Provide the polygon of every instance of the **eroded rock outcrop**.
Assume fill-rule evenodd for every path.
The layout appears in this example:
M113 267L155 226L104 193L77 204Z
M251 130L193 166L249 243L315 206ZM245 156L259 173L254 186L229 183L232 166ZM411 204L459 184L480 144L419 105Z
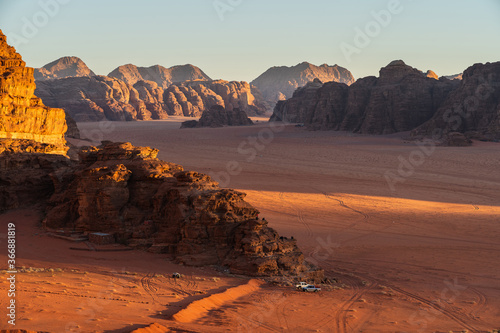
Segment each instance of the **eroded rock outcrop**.
M213 105L210 109L203 112L202 116L199 121L191 120L193 121L187 121L182 123L181 128L213 127L234 126L242 126L253 125L253 121L249 118L245 112L238 109L237 108L230 111L219 105Z
M332 66L325 64L318 66L305 62L292 67L280 66L282 67L272 67L250 83L257 87L262 93L264 99L272 105L279 101L291 98L296 89L304 86L315 79L319 79L322 82L328 82L333 81L343 83L349 85L355 82L353 75L346 69L336 65Z
M413 137L426 136L432 136L436 138L446 137L448 133L457 132L465 134L467 138L490 140L500 139L500 62L495 63L479 64L473 65L464 72L462 80L455 80L452 82L458 82L458 88L451 93L430 120L412 132Z
M331 82L325 84L315 81L296 91L291 99L277 103L271 120L284 120L292 122L301 122L314 129L327 129L349 131L368 134L387 134L412 130L431 118L453 89L457 87L457 82L444 79L438 80L429 77L420 71L407 65L401 60L393 62L381 69L379 78L371 77L364 78L349 86L341 83Z
M266 113L269 108L268 104L263 101L259 91L246 82L230 82L222 80L214 81L190 81L170 86L164 93L164 100L169 110L169 114L179 116L198 117L202 115L203 111L208 110L214 105L218 105L223 107L229 111L236 109L243 111L249 115L261 115Z
M118 79L105 76L94 76L92 77L77 77L37 82L36 92L44 101L48 105L65 109L68 114L77 122L106 120L119 121L162 119L168 118L167 111L162 99L162 90L153 82L139 82L132 86Z
M300 274L309 270L304 264L304 256L297 247L295 241L283 239L262 220L258 219L258 211L244 200L246 194L228 189L221 189L209 176L191 171L184 171L181 166L156 159L158 151L152 148L134 147L129 143L110 143L100 148L91 147L80 152L80 164L73 172L61 174L55 192L50 201L44 225L49 228L69 228L75 230L113 233L118 241L134 246L146 248L153 252L171 254L177 261L192 265L217 265L226 266L236 273L262 276L269 275Z
M22 58L15 50L15 49L7 44L6 38L0 29L0 138L25 139L61 147L61 153L65 148L66 142L64 138L64 134L67 128L64 111L60 109L56 109L45 106L40 99L34 93L36 87L32 68L28 68Z
M80 58L76 57L62 57L40 68L35 69L34 74L35 80L39 81L71 77L88 77L95 76L95 74Z
M117 68L107 75L123 81L130 85L134 85L140 81L153 81L161 88L165 89L174 83L195 80L212 80L199 68L192 65L185 65L175 66L168 68L158 65L147 67L138 67L129 63L128 65L124 65Z

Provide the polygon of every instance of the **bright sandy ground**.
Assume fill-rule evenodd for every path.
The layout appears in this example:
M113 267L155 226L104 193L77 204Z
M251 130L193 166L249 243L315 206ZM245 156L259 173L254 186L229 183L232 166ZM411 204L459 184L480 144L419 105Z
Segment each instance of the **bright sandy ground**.
M201 269L176 266L160 256L141 252L86 252L69 250L75 244L45 236L37 226L38 216L34 210L14 211L0 217L3 226L11 220L18 226L18 265L46 270L17 274L18 302L16 327L58 332L126 332L153 323L159 323L176 332L460 332L487 332L500 327L500 144L476 142L471 148L426 147L427 155L414 143L407 142L399 135L378 137L329 132L312 132L293 126L272 129L262 118L256 126L213 129L179 129L180 117L166 121L99 124L79 123L82 134L97 140L129 141L136 145L157 147L161 159L181 164L187 169L220 175L229 170L233 175L221 179L222 185L247 192L247 198L282 236L295 237L308 260L324 268L329 277L338 279L339 283L317 294L305 294L286 287L264 285L241 293L241 297L230 297L206 315L189 323L172 321L172 315L192 302L246 283L249 279L225 276L209 268ZM397 173L401 162L411 159L417 166L401 169L403 176ZM390 187L384 176L389 170L397 180ZM176 270L186 275L177 282L169 277ZM7 300L6 292L1 293L2 306ZM2 314L0 328L8 327ZM1 252L0 261L6 262L5 250ZM2 290L7 289L7 282L2 278ZM0 239L5 249L6 239Z

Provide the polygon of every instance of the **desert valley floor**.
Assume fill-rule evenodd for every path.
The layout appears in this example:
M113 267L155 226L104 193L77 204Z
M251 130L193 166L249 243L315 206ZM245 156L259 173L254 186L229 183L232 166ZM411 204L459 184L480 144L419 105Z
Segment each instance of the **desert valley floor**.
M427 147L428 155L401 134L387 136L366 136L334 132L313 132L290 125L271 129L263 117L255 126L179 130L181 117L164 121L146 122L86 123L78 124L83 136L159 148L159 159L181 164L186 169L219 175L240 167L229 179L224 179L221 185L247 192L247 198L281 235L296 238L307 259L324 268L327 276L337 281L318 294L301 293L290 287L267 285L246 289L220 301L218 306L205 313L195 307L188 308L180 321L172 321L172 315L192 302L248 282L242 277L224 275L211 268L197 268L178 266L165 260L164 256L137 251L121 252L94 252L71 250L75 245L64 240L48 237L38 225L39 216L36 210L25 209L5 213L0 219L17 222L19 264L26 268L18 274L18 328L58 332L127 332L156 322L176 332L461 332L486 332L500 328L500 184L500 143L477 142L471 147ZM388 171L400 177L391 189L384 176ZM186 276L178 281L170 278L173 271ZM408 169L408 159L419 165ZM398 168L407 173L406 178L398 175ZM5 250L1 252L0 260L6 262ZM72 144L88 144L73 139ZM8 296L1 294L2 305ZM2 290L8 282L2 278Z

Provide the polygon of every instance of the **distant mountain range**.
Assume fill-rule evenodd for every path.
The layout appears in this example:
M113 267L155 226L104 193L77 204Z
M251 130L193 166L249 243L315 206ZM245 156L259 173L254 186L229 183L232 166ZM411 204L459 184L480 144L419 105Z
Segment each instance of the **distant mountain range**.
M133 85L140 81L152 81L157 83L159 87L165 89L174 83L197 80L202 80L206 81L212 79L204 73L200 68L189 64L188 65L176 66L168 68L158 65L147 67L139 67L129 64L117 68L108 74L109 77L113 77L121 80L131 85Z
M254 85L261 91L265 100L273 105L280 100L285 100L291 97L296 89L304 86L315 79L319 79L322 83L334 81L349 85L356 82L351 72L344 68L337 65L331 66L324 64L320 66L316 66L307 62L304 62L292 67L283 66L279 67L272 67L250 83Z
M77 121L120 120L118 121L164 119L171 115L197 117L214 105L221 105L229 111L237 108L251 115L262 115L271 110L257 89L246 82L231 82L220 80L214 81L199 68L190 64L168 68L157 65L149 67L140 67L130 64L118 67L107 76L95 75L82 60L76 57L64 57L36 70L37 84L36 93L47 105L65 109L70 116Z

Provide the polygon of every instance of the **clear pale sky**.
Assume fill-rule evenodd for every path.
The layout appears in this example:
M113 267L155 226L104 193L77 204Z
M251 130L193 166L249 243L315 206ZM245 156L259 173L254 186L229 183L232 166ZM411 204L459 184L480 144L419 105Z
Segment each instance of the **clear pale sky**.
M474 63L500 61L500 0L372 0L368 1L340 0L146 0L139 1L109 0L0 0L0 26L11 44L17 38L17 48L30 67L40 67L62 56L79 56L95 73L105 75L118 66L129 63L144 66L159 64L167 67L188 63L198 66L214 79L239 80L251 81L271 66L293 65L306 61L319 65L324 63L335 64L348 68L356 78L378 74L379 69L395 59L402 59L408 64L423 70L432 69L439 75L458 74ZM372 28L369 45L358 48L349 61L341 50L341 45L355 45L356 28L364 30L367 26ZM372 13L387 9L399 1L398 13L392 14L389 24L377 25ZM28 28L32 23L38 31Z

